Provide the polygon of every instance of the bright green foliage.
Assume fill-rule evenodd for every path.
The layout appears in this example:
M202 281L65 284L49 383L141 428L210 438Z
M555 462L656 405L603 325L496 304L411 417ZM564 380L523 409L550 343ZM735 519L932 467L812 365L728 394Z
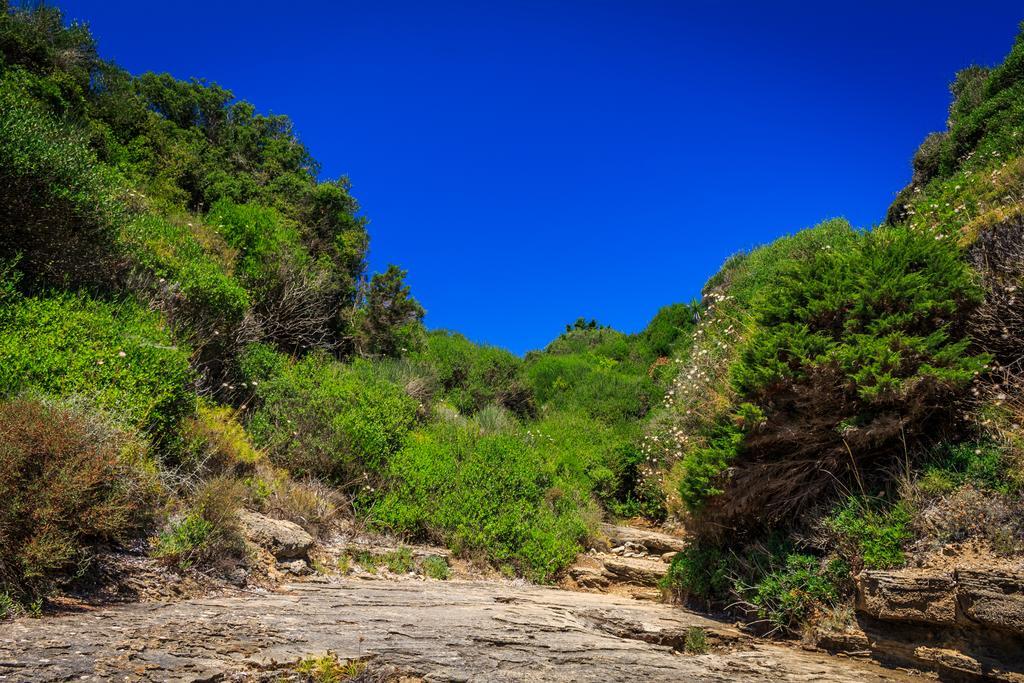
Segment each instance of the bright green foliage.
M528 361L526 372L539 404L546 404L557 410L582 410L610 424L644 417L661 396L661 390L647 374L634 367L624 366L613 358L589 354L558 355L546 354L533 356Z
M367 662L363 660L351 660L345 661L341 660L333 653L329 652L323 656L304 659L296 665L296 671L312 683L341 683L352 680L359 679L367 670Z
M144 429L159 441L171 439L181 418L195 411L196 399L191 386L193 377L186 350L175 346L158 317L131 302L111 303L98 301L82 295L62 295L51 298L17 298L0 308L0 395L10 397L27 390L37 390L56 396L80 396L106 410L123 424Z
M200 229L189 224L184 218L170 219L147 213L128 223L123 231L122 239L130 250L138 266L159 282L153 284L158 290L170 289L184 297L204 319L227 325L239 322L249 306L249 297L244 287L231 275L231 264L218 257L217 252L228 252L227 245L216 244L215 232L205 233L206 245L200 240Z
M258 445L266 449L272 461L288 468L296 475L306 474L326 478L341 486L365 485L365 476L385 471L391 457L404 443L406 434L416 420L416 402L398 387L383 380L363 360L347 367L323 354L312 354L297 362L280 362L277 373L266 376L250 376L257 383L256 394L262 405L251 418L249 426ZM266 359L266 350L256 351Z
M772 283L764 287L754 306L758 330L743 350L733 375L739 393L752 396L777 383L805 381L818 367L836 368L852 384L851 388L865 402L906 397L908 385L927 377L941 384L964 385L984 364L984 359L967 353L968 340L956 336L955 326L965 306L980 299L968 267L953 244L902 228L880 228L870 233L857 233L808 257L787 263Z
M902 566L906 562L902 546L912 538L910 527L911 515L905 503L898 503L889 507L878 501L861 497L851 496L824 521L825 527L839 538L842 553L852 561L870 569L885 569Z
M751 602L758 607L760 618L765 619L777 629L791 631L808 620L813 610L819 607L836 605L841 597L839 587L847 581L850 570L849 566L840 560L824 562L812 555L800 554L790 554L785 557L784 566L766 575L754 588Z
M691 335L701 308L697 301L689 304L678 303L662 307L640 335L641 342L643 347L641 353L643 357L652 359L679 353L692 341Z
M153 553L156 558L172 558L180 568L186 569L192 565L195 556L199 554L215 531L214 523L206 519L198 512L192 511L177 522L172 522L169 529L158 536Z
M834 484L835 474L821 474L821 468L847 476L854 460L867 461L894 452L904 437L951 411L950 398L961 394L989 359L971 351L962 320L980 295L970 270L954 244L904 227L882 227L870 232L856 232L843 222L831 222L758 250L733 265L720 281L728 294L722 301L720 315L729 315L746 329L735 356L723 356L732 384L731 404L747 403L760 414L755 421L739 412L721 414L701 427L704 439L685 449L679 493L692 510L702 506L707 495L725 495L709 512L727 526L783 518ZM752 460L773 463L772 480L744 463ZM721 480L720 474L733 464L738 466L731 482ZM806 457L823 464L815 471L801 466ZM773 487L774 478L790 480L791 486ZM744 502L740 507L729 496L735 490ZM891 411L901 412L903 422L892 420Z
M743 432L731 424L722 424L713 433L704 445L696 446L686 452L681 462L686 475L679 481L679 495L690 510L699 510L708 497L724 493L719 481L721 473L725 471L738 454L743 441Z
M384 555L384 562L390 572L397 574L406 574L413 568L414 564L411 552L408 547L401 547L395 550L390 551Z
M955 444L944 443L937 446L924 465L919 485L926 494L939 494L948 493L966 484L985 490L1006 494L1014 493L1015 483L1007 471L1010 464L1002 448L996 443L989 441L969 442Z
M255 204L236 204L222 199L212 207L206 219L237 253L234 265L235 274L253 294L255 298L261 298L273 285L283 262L300 268L309 260L309 256L301 244L299 234L294 225L284 219L275 209Z
M491 346L473 344L462 335L445 331L431 331L426 337L423 349L411 355L432 369L436 375L440 390L440 396L465 414L472 414L490 404L502 405L518 415L525 416L531 415L534 409L532 395L522 375L522 361L506 350Z
M583 465L571 457L572 447L542 433L506 434L479 436L474 430L440 424L414 434L407 446L394 457L389 468L390 488L369 512L380 524L396 531L443 538L458 551L484 551L496 563L510 563L529 578L545 581L572 562L590 528L587 519L589 500Z

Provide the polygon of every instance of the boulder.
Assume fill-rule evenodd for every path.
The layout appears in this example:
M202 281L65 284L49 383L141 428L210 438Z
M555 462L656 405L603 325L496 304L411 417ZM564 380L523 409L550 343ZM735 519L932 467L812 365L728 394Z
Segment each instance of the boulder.
M1024 637L1024 572L1019 572L989 569L985 570L967 569L960 569L956 571L957 597L963 616L968 620L986 627L996 628Z
M632 558L608 557L604 562L605 573L613 580L619 583L629 584L637 586L656 587L667 572L667 566L659 560L652 560Z
M608 538L612 546L642 546L648 554L660 555L667 552L680 552L686 547L686 542L679 538L660 532L632 527L603 524L602 531Z
M858 611L884 621L894 621L941 625L952 625L956 623L956 583L952 574L944 572L910 569L888 571L865 571L856 577Z
M288 560L305 558L314 540L302 527L290 521L274 519L255 512L243 511L240 515L240 521L246 537L255 544L268 550L279 560Z
M607 587L609 583L608 579L600 569L578 566L570 568L569 573L570 577L582 588L599 589L603 589Z

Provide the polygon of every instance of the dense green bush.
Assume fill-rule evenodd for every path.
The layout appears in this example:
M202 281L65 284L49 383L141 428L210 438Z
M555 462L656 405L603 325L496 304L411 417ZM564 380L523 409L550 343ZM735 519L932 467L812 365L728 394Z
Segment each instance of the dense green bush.
M248 426L258 445L265 448L272 461L290 469L296 476L309 475L326 478L338 485L348 487L365 484L365 478L384 471L392 455L402 447L407 433L416 421L417 403L399 387L380 378L364 360L346 366L321 353L311 354L299 361L278 360L264 347L257 346L249 352L241 364L250 371L249 379L255 386L254 393L261 405L251 416ZM253 371L270 368L271 373L264 375Z
M155 297L174 300L174 306L170 310L174 317L187 317L177 325L185 330L194 326L210 334L215 323L225 329L239 322L249 306L249 296L245 289L231 274L230 249L218 239L215 233L195 220L194 224L186 217L168 218L146 213L127 223L121 237L143 274L149 276L149 285Z
M758 615L772 626L774 631L794 632L809 620L814 611L823 607L835 606L841 598L841 586L848 583L850 568L845 562L835 559L825 562L811 555L795 553L786 555L782 566L763 577L752 590L751 602L758 608Z
M458 551L481 552L497 564L511 567L535 581L549 580L574 560L593 524L593 510L587 486L587 463L581 459L576 443L566 440L572 430L569 424L548 424L524 433L503 433L483 436L475 429L440 423L413 434L407 446L393 458L388 469L389 486L369 511L377 523L392 530L445 541ZM577 441L586 436L575 434Z
M661 583L662 588L672 594L675 599L686 602L691 599L702 601L705 606L726 600L733 585L732 569L727 554L718 546L691 543L685 549L674 556L667 573Z
M24 72L9 69L0 79L0 231L5 236L0 242L0 259L9 259L21 254L20 267L25 273L27 282L34 285L103 284L115 279L118 253L117 230L126 213L120 198L124 191L123 184L112 170L100 164L76 128L52 115L29 91L35 79Z
M862 471L877 472L888 465L905 439L928 440L952 415L956 399L985 366L988 357L970 351L963 319L979 298L972 274L953 243L906 228L879 228L871 232L856 232L833 223L789 239L789 258L770 264L771 277L756 276L757 290L748 292L749 278L734 281L737 300L748 300L752 330L743 340L728 370L737 401L747 402L760 416L752 421L736 413L707 428L711 439L687 452L680 493L693 507L708 495L717 497L701 508L701 518L717 528L744 528L784 520ZM750 269L759 255L755 251L742 266ZM716 475L733 466L728 482ZM747 424L741 439L736 424Z
M506 350L491 346L474 344L462 335L445 331L431 331L426 337L422 350L411 356L433 369L440 387L440 396L464 413L471 414L490 404L502 405L521 417L533 415L534 407L532 394L523 377L521 360Z
M91 551L98 544L124 542L140 533L151 520L160 490L155 465L149 460L144 441L111 425L105 418L52 402L24 399L0 401L0 537L3 541L3 551L0 555L0 591L24 598L46 594L61 578L85 568Z
M159 444L173 440L180 420L195 410L196 400L187 350L176 346L158 316L129 301L114 303L99 301L83 295L62 294L54 297L15 297L0 308L0 397L11 397L27 390L37 390L57 396L79 396L108 411L123 424L148 431Z

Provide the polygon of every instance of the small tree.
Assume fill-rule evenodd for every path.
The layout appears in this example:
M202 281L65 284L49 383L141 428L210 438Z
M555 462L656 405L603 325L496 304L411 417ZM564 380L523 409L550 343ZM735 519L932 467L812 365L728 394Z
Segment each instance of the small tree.
M361 355L395 357L417 345L422 332L422 319L425 314L423 307L410 294L410 287L403 282L407 273L391 263L385 272L376 274L364 288L361 307L357 312L354 330L357 353Z

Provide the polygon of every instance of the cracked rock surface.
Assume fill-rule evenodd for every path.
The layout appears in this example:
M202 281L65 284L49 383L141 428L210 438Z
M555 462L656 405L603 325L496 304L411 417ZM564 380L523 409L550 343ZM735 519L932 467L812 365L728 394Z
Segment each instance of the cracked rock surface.
M168 603L130 604L41 619L24 619L0 625L0 681L104 680L177 681L243 680L246 672L274 669L330 650L343 659L367 657L430 681L762 681L766 680L868 682L909 680L904 674L856 661L751 640L730 627L677 607L635 601L617 596L493 582L375 581L347 579L293 584L280 593L251 594ZM688 627L704 627L711 650L701 655L680 653Z

